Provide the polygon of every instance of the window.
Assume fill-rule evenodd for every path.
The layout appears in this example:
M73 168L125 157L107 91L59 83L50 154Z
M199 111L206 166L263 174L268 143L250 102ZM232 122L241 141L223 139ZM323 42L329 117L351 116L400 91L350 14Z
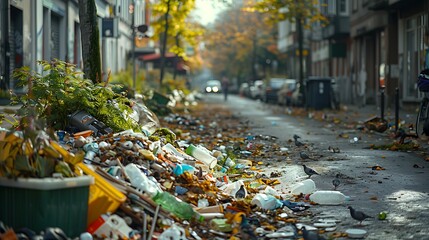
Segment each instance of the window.
M405 31L404 60L403 64L404 74L404 98L409 99L414 99L418 98L418 92L415 85L415 77L421 70L424 66L426 57L426 51L424 43L424 29L427 24L427 19L425 19L424 15L418 15L420 16L413 17L406 20L405 25Z
M349 9L348 5L349 1L345 0L339 0L339 15L344 16L348 16L349 14Z
M353 9L352 8L353 12L356 12L358 9L358 1L360 0L352 0L353 7L352 5Z
M336 0L329 0L328 3L328 15L336 15Z

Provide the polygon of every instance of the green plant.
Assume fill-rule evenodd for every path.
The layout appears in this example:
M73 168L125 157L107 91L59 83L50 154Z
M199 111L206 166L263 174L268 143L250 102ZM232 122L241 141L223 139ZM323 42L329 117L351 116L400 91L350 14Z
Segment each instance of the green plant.
M10 99L12 95L12 92L11 92L7 90L0 89L0 98L6 99Z
M129 99L124 96L126 94L117 93L112 89L118 87L107 82L95 84L90 80L83 78L83 73L75 69L75 65L55 59L50 62L46 61L38 61L37 63L43 67L43 72L40 74L32 71L26 66L19 68L14 71L13 75L18 81L18 86L27 86L29 90L25 95L19 96L12 98L13 102L23 104L19 111L19 115L26 116L30 114L28 110L30 107L34 108L39 117L46 119L48 125L56 129L64 129L68 123L68 115L78 110L84 110L116 131L131 129L139 131L139 127L137 123L125 116L133 110L130 107L131 103Z

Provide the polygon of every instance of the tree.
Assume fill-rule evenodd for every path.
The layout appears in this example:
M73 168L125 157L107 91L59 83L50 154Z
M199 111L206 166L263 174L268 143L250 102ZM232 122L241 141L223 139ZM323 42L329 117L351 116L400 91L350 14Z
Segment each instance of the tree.
M79 13L81 36L82 47L83 65L83 71L86 78L91 79L95 83L101 82L102 78L100 50L99 31L97 21L97 12L96 5L94 0L79 0Z
M195 6L195 0L161 0L153 6L153 15L159 18L151 24L153 25L155 34L154 33L155 38L158 36L162 36L161 40L160 79L160 85L161 87L164 76L165 66L165 54L169 51L175 53L177 57L180 57L186 60L187 56L184 48L186 43L195 48L198 44L196 40L203 32L202 28L197 25L189 21L189 15Z
M304 75L303 70L303 28L310 28L312 23L318 21L323 24L327 23L327 19L320 12L319 5L320 7L319 0L261 0L256 2L246 9L248 11L253 12L257 11L263 13L265 17L265 21L275 24L281 21L287 20L291 22L295 22L297 27L298 48L299 60L299 73L300 91L303 97L304 104L306 100L303 82Z
M260 14L256 12L243 11L243 5L234 4L219 15L219 19L215 24L213 30L207 33L207 52L205 58L210 60L209 66L213 73L218 77L225 75L238 79L239 82L259 79L265 76L259 70L258 65L265 69L266 59L272 60L281 57L272 46L275 46L276 40L276 28L271 24L260 20Z

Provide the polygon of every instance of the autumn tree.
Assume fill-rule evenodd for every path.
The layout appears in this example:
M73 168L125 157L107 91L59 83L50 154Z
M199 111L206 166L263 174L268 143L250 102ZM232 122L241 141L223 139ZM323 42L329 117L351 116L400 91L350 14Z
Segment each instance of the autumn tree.
M154 27L155 37L160 36L157 40L161 40L160 78L160 85L161 87L164 76L165 66L165 54L169 51L176 54L176 56L187 60L188 56L186 55L185 48L187 44L195 48L196 48L197 44L196 38L201 35L203 31L198 25L189 21L189 15L195 6L195 0L161 0L153 5L153 13L157 20L151 24Z
M243 5L233 5L221 13L212 30L207 35L207 53L206 57L210 62L210 68L216 76L226 75L235 78L239 80L252 81L264 76L258 71L257 66L265 67L265 62L267 58L274 59L278 57L275 46L276 40L276 28L260 19L260 14L256 12L243 11Z
M79 14L81 35L83 64L83 71L86 78L91 79L94 83L101 82L102 80L100 49L99 32L97 18L97 12L96 5L94 0L79 0Z
M320 4L318 0L260 0L255 2L245 9L246 11L253 12L259 12L263 14L265 21L274 24L285 20L296 23L298 39L299 68L300 93L302 93L304 104L305 102L305 95L303 81L304 76L303 69L303 28L310 28L312 23L318 21L322 23L322 26L327 23L327 19L321 14L319 8Z

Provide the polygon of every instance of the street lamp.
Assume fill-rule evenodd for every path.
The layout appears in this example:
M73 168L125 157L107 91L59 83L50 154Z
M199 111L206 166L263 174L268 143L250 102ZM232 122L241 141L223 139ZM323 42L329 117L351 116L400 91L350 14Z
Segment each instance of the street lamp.
M140 25L136 27L135 24L135 1L132 1L132 4L130 4L129 9L129 13L130 13L132 17L131 21L132 39L132 57L133 77L133 91L137 90L136 89L136 75L135 56L135 48L136 44L135 41L136 35L136 31L138 31L142 33L146 33L148 29L148 26L146 25Z

